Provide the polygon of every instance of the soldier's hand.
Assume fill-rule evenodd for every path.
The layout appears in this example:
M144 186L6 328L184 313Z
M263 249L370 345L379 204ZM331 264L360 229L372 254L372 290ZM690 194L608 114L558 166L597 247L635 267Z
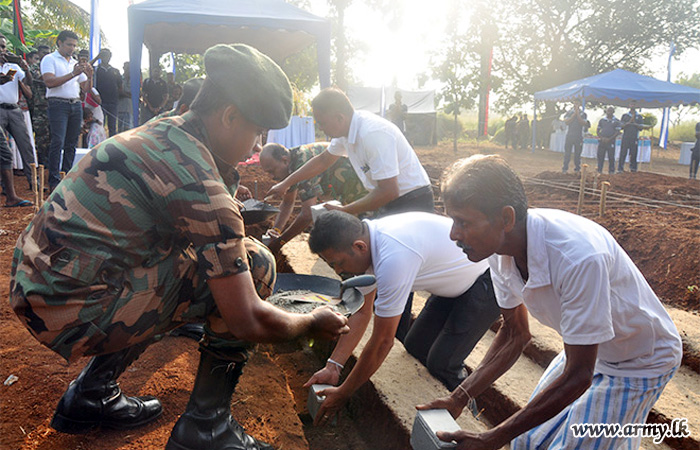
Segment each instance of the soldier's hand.
M236 193L236 198L241 201L244 201L249 199L252 198L252 194L250 190L245 186L241 185L239 185L237 190Z
M313 337L329 340L337 339L341 335L349 332L348 322L347 318L340 314L335 312L328 306L324 306L316 309L311 313L314 319L312 323L311 329L309 334Z

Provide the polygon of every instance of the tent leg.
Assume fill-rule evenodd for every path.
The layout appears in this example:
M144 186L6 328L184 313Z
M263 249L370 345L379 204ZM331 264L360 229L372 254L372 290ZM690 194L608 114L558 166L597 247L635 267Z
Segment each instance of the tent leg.
M531 144L532 142L531 152L534 153L536 144L537 122L537 102L535 99L534 104L533 116L532 125L532 137Z

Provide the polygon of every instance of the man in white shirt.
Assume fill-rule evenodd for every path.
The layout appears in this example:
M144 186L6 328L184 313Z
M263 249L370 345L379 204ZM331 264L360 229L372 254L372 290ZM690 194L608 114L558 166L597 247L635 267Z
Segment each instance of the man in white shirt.
M544 373L529 402L524 408L489 431L479 434L464 431L437 433L440 439L457 441L460 448L499 449L511 440L511 450L553 448L639 448L641 435L629 438L613 436L594 437L576 434L574 425L585 423L632 424L645 422L646 416L679 366L682 354L680 337L671 319L637 267L608 231L588 219L559 210L529 209L521 180L501 157L478 155L456 163L447 175L443 187L447 214L454 219L451 236L472 261L489 260L494 288L504 321L482 363L450 396L435 400L419 409L447 408L456 418L473 397L477 397L513 365L529 341L528 312L562 336L565 348Z
M49 187L51 191L60 181L60 171L67 172L72 168L77 143L81 128L82 117L81 92L89 92L92 87L92 80L93 70L89 63L79 63L72 57L78 42L78 36L70 30L65 30L60 32L57 38L57 50L43 58L40 66L43 79L47 87L48 114L51 136L51 141L49 149ZM61 151L63 151L63 157L61 161Z
M10 78L8 82L0 84L0 126L13 137L20 155L25 174L31 190L36 181L32 181L30 164L35 162L34 151L23 113L18 104L21 85L25 85L25 90L30 93L32 80L30 71L24 59L7 52L7 38L0 33L0 72Z
M421 212L410 212L364 221L342 211L331 211L318 216L309 238L309 248L319 255L341 276L368 273L376 275L376 286L364 289L365 303L362 309L349 319L350 333L341 337L325 367L313 375L306 386L317 383L338 384L340 371L363 335L374 310L374 323L371 337L350 374L340 386L326 389L318 394L326 397L316 417L316 424L323 424L339 410L356 390L371 377L385 359L394 343L394 336L411 290L424 290L432 295L406 336L404 346L435 376L452 390L467 376L463 361L500 314L495 298L486 261L472 263L449 238L451 222L447 217Z
M342 156L347 156L358 176L369 193L365 196L349 204L338 207L328 205L327 209L338 209L354 215L378 210L379 216L409 211L420 211L433 212L434 207L432 188L427 174L421 165L414 151L401 131L388 120L366 111L356 111L347 96L337 88L328 88L321 91L312 102L314 117L317 124L332 140L329 149L313 158L284 180L272 187L266 196L283 197L289 188L326 170Z

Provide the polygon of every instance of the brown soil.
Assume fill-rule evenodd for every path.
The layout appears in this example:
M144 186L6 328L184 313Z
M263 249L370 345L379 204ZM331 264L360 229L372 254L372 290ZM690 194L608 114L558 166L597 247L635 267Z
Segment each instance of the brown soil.
M5 301L0 304L0 382L12 374L20 378L11 386L0 385L0 449L105 449L134 450L163 448L173 425L187 402L199 358L196 342L183 338L166 337L147 350L120 379L124 392L156 395L163 402L164 414L156 422L141 429L126 432L98 431L79 436L60 434L48 427L53 410L66 386L81 371L86 359L70 366L52 352L38 344L20 323ZM351 420L340 420L338 428L313 428L305 408L307 391L301 386L321 364L307 348L298 343L263 347L252 356L234 396L233 413L251 434L281 449L369 449ZM581 214L602 224L617 238L665 302L687 310L700 311L700 215L699 210L667 205L658 208L612 202L605 217L599 218L597 200L588 197ZM643 173L610 176L612 192L673 202L681 200L700 206L700 182L686 181L687 167L675 164L677 154L667 157L654 151L653 174L647 164L642 166ZM549 152L516 152L498 147L461 145L456 155L450 143L417 150L431 177L437 181L443 169L456 159L475 153L500 153L525 177L578 186L578 176L558 174L562 155ZM8 299L10 264L16 239L32 218L31 208L0 208L0 298ZM531 206L560 208L575 212L578 194L525 181ZM261 199L274 182L258 167L246 167L241 170L243 182L254 193L257 179L257 198ZM260 237L270 224L262 224L247 228L249 234ZM15 177L21 195L29 197L23 177ZM290 271L286 260L277 263L280 271Z

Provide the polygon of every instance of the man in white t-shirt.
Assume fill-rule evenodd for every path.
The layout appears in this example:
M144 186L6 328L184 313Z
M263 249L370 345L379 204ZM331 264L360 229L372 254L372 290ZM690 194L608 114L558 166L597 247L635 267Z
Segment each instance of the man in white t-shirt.
M457 441L461 448L498 449L511 441L511 450L553 448L639 448L641 436L631 437L575 435L572 426L583 423L641 424L680 364L682 352L680 337L671 319L637 267L608 231L588 219L560 210L529 209L521 181L504 160L497 156L478 155L455 163L445 179L443 189L447 214L454 219L451 236L472 261L488 260L498 303L501 308L504 321L482 363L450 396L435 400L419 409L447 408L456 418L473 397L477 397L513 365L529 340L528 312L562 336L565 348L544 373L529 402L524 408L489 431L479 434L464 431L437 433L440 439Z
M332 140L329 149L313 158L284 180L272 187L266 196L283 197L289 188L326 170L342 156L347 156L358 176L369 193L365 196L349 204L338 207L328 205L327 209L338 209L354 215L378 210L379 216L409 211L420 211L433 212L434 206L432 188L428 176L402 132L391 122L377 115L364 111L356 111L347 96L337 88L328 88L321 91L312 102L314 117L317 124Z
M428 291L431 296L405 338L404 345L435 376L452 390L467 376L463 361L500 314L495 298L486 261L472 263L449 238L451 222L447 217L421 212L410 212L364 221L342 211L331 211L318 216L309 238L309 249L320 255L340 276L370 273L376 275L376 285L364 290L365 302L363 308L349 319L350 333L341 337L325 367L313 375L306 384L338 384L340 371L363 335L374 310L374 323L371 337L350 374L340 386L326 389L318 394L326 396L316 417L316 424L323 424L339 410L356 390L371 377L385 359L394 342L394 336L411 290Z
M67 172L72 168L77 142L81 131L82 109L80 94L81 90L86 93L91 90L93 70L89 63L79 63L72 57L78 42L78 37L73 31L65 30L60 32L57 38L57 50L43 58L40 65L43 80L47 87L48 117L50 126L51 138L49 149L49 187L51 191L60 181L60 171ZM61 160L61 151L64 152Z
M0 73L4 74L10 81L0 84L0 126L7 133L14 138L22 162L22 166L31 190L36 180L32 181L30 164L35 163L34 150L24 116L18 103L20 90L23 85L28 93L32 82L31 74L25 60L7 51L7 38L0 33Z

